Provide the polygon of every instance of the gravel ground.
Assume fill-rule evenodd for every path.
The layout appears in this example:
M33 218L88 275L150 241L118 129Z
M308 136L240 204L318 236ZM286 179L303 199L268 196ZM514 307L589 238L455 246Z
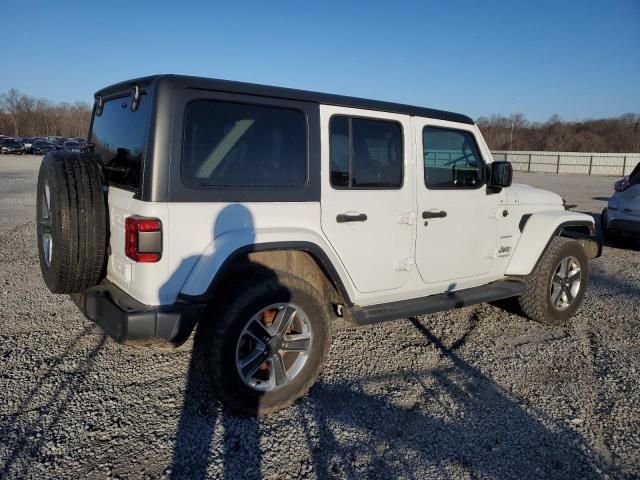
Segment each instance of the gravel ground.
M637 247L605 248L602 258L593 262L593 276L581 310L565 327L546 328L489 305L362 328L336 322L330 358L319 383L295 406L261 420L229 416L205 397L202 376L191 354L192 340L177 350L138 349L117 344L82 317L68 297L50 295L41 280L34 240L34 192L39 158L2 156L0 162L0 347L2 358L0 416L0 477L7 478L293 478L634 478L640 477L640 258ZM583 211L599 213L611 191L612 178L530 175L518 174L516 180L555 190Z

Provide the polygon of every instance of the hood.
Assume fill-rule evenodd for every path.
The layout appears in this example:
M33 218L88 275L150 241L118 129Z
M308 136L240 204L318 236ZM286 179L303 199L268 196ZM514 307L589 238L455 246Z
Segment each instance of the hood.
M515 193L520 204L534 204L541 205L539 204L562 206L563 204L563 200L561 196L552 192L534 187L524 184L517 184L513 183L511 190Z

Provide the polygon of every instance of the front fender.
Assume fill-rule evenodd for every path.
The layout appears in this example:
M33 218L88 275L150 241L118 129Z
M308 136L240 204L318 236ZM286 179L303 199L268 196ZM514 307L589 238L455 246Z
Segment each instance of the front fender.
M575 227L586 227L589 232L589 236L595 233L595 223L592 217L586 214L571 211L559 210L535 212L521 222L522 233L506 271L505 275L527 275L531 273L543 253L553 238L566 233Z
M199 298L205 296L216 276L221 270L225 263L241 253L247 253L251 251L280 250L288 249L308 251L320 262L322 267L329 271L332 276L331 280L336 283L348 302L353 300L355 291L343 266L338 257L326 240L315 232L310 230L293 228L281 229L267 229L254 230L244 229L230 231L214 239L207 247L189 275L180 292L181 297Z

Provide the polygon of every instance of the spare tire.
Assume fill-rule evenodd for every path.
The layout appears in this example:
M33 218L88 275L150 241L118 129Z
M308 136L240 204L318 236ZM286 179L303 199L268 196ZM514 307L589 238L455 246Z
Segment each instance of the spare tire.
M41 271L46 284L52 293L68 294L79 293L87 288L98 284L104 276L108 241L108 212L100 167L89 155L62 151L52 151L45 156L40 166L37 190L37 239Z

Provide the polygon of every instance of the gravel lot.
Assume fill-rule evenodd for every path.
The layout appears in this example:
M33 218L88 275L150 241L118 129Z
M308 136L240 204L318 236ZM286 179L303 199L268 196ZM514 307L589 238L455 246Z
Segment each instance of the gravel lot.
M320 381L306 398L287 410L261 420L232 417L206 398L197 359L192 358L192 340L177 350L138 349L117 344L82 317L68 297L49 294L40 277L35 243L34 194L39 158L1 156L0 167L0 353L2 357L0 416L0 477L11 478L299 478L639 478L640 472L640 257L637 247L605 248L603 257L594 262L591 284L579 314L563 327L546 328L489 305L362 328L336 322L330 358ZM580 211L599 213L611 191L612 178L529 175L519 174L517 180L559 192Z

